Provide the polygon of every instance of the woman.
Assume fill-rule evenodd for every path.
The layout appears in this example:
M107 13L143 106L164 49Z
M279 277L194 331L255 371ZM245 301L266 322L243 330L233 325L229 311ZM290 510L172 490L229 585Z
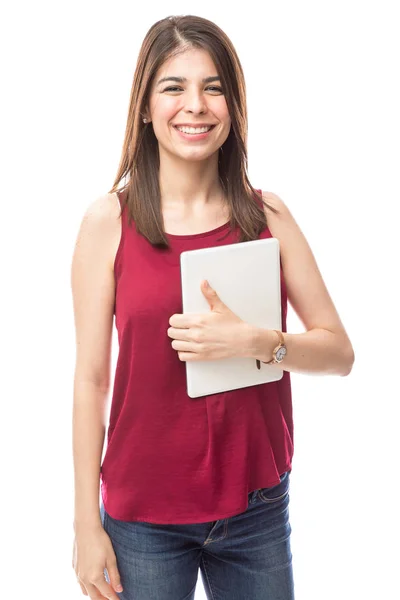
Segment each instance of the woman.
M292 600L294 592L289 515L289 483L293 454L293 431L290 372L349 375L354 359L352 345L325 286L308 243L284 202L275 194L252 188L247 175L247 114L244 78L240 62L230 40L217 25L198 16L169 17L153 24L143 41L134 77L121 162L112 189L89 206L81 225L72 265L72 283L77 340L74 403L75 532L73 566L83 593L93 598L149 600L194 599L199 567L208 598ZM212 287L200 287L211 308L205 315L182 315L179 261L181 251L271 237L279 238L281 261L282 332L257 328L243 321L226 306ZM192 399L186 394L185 361L218 359L234 356L248 357L267 363L280 360L283 376L279 381ZM105 457L100 467L105 430L105 402L109 390L112 323L115 314L119 343ZM287 299L308 330L303 334L286 333ZM101 503L99 511L99 469L101 480ZM119 187L124 176L129 182Z

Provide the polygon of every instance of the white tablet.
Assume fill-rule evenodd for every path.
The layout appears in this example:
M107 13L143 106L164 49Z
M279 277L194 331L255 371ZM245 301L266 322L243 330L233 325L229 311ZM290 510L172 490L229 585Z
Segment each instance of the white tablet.
M225 304L243 320L258 327L282 330L280 263L279 239L270 238L182 252L180 256L183 313L205 313L211 310L209 305L200 288L202 280L206 279ZM186 361L187 395L192 398L276 381L282 378L283 370L277 365L268 365L251 358L234 357L215 360Z

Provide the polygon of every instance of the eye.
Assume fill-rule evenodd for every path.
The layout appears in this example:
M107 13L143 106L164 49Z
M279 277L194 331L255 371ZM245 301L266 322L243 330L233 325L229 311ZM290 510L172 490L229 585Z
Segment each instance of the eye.
M175 86L171 86L164 89L163 92L167 91L178 90L182 89L182 88ZM222 92L222 90L220 87L216 86L209 86L205 89L212 89L216 90L220 92Z

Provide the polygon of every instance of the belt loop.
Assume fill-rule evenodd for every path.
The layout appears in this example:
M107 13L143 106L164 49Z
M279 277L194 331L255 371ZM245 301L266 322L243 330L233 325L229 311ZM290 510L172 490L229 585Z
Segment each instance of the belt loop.
M258 489L257 489L253 491L252 494L250 502L253 503L255 502L257 497L258 491Z

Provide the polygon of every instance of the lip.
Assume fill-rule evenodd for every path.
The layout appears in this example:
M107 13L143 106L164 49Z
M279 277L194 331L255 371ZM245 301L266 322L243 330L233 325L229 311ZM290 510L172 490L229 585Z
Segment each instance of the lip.
M174 127L184 127L182 126L191 127L195 127L193 128L202 127L213 127L217 124L203 123L181 123L177 124L173 124Z
M211 129L208 131L203 133L195 134L190 134L182 132L178 129L179 125L177 126L173 126L178 135L185 140L193 143L197 141L201 141L206 139L207 137L211 135L212 132L215 127L215 125L211 125Z

